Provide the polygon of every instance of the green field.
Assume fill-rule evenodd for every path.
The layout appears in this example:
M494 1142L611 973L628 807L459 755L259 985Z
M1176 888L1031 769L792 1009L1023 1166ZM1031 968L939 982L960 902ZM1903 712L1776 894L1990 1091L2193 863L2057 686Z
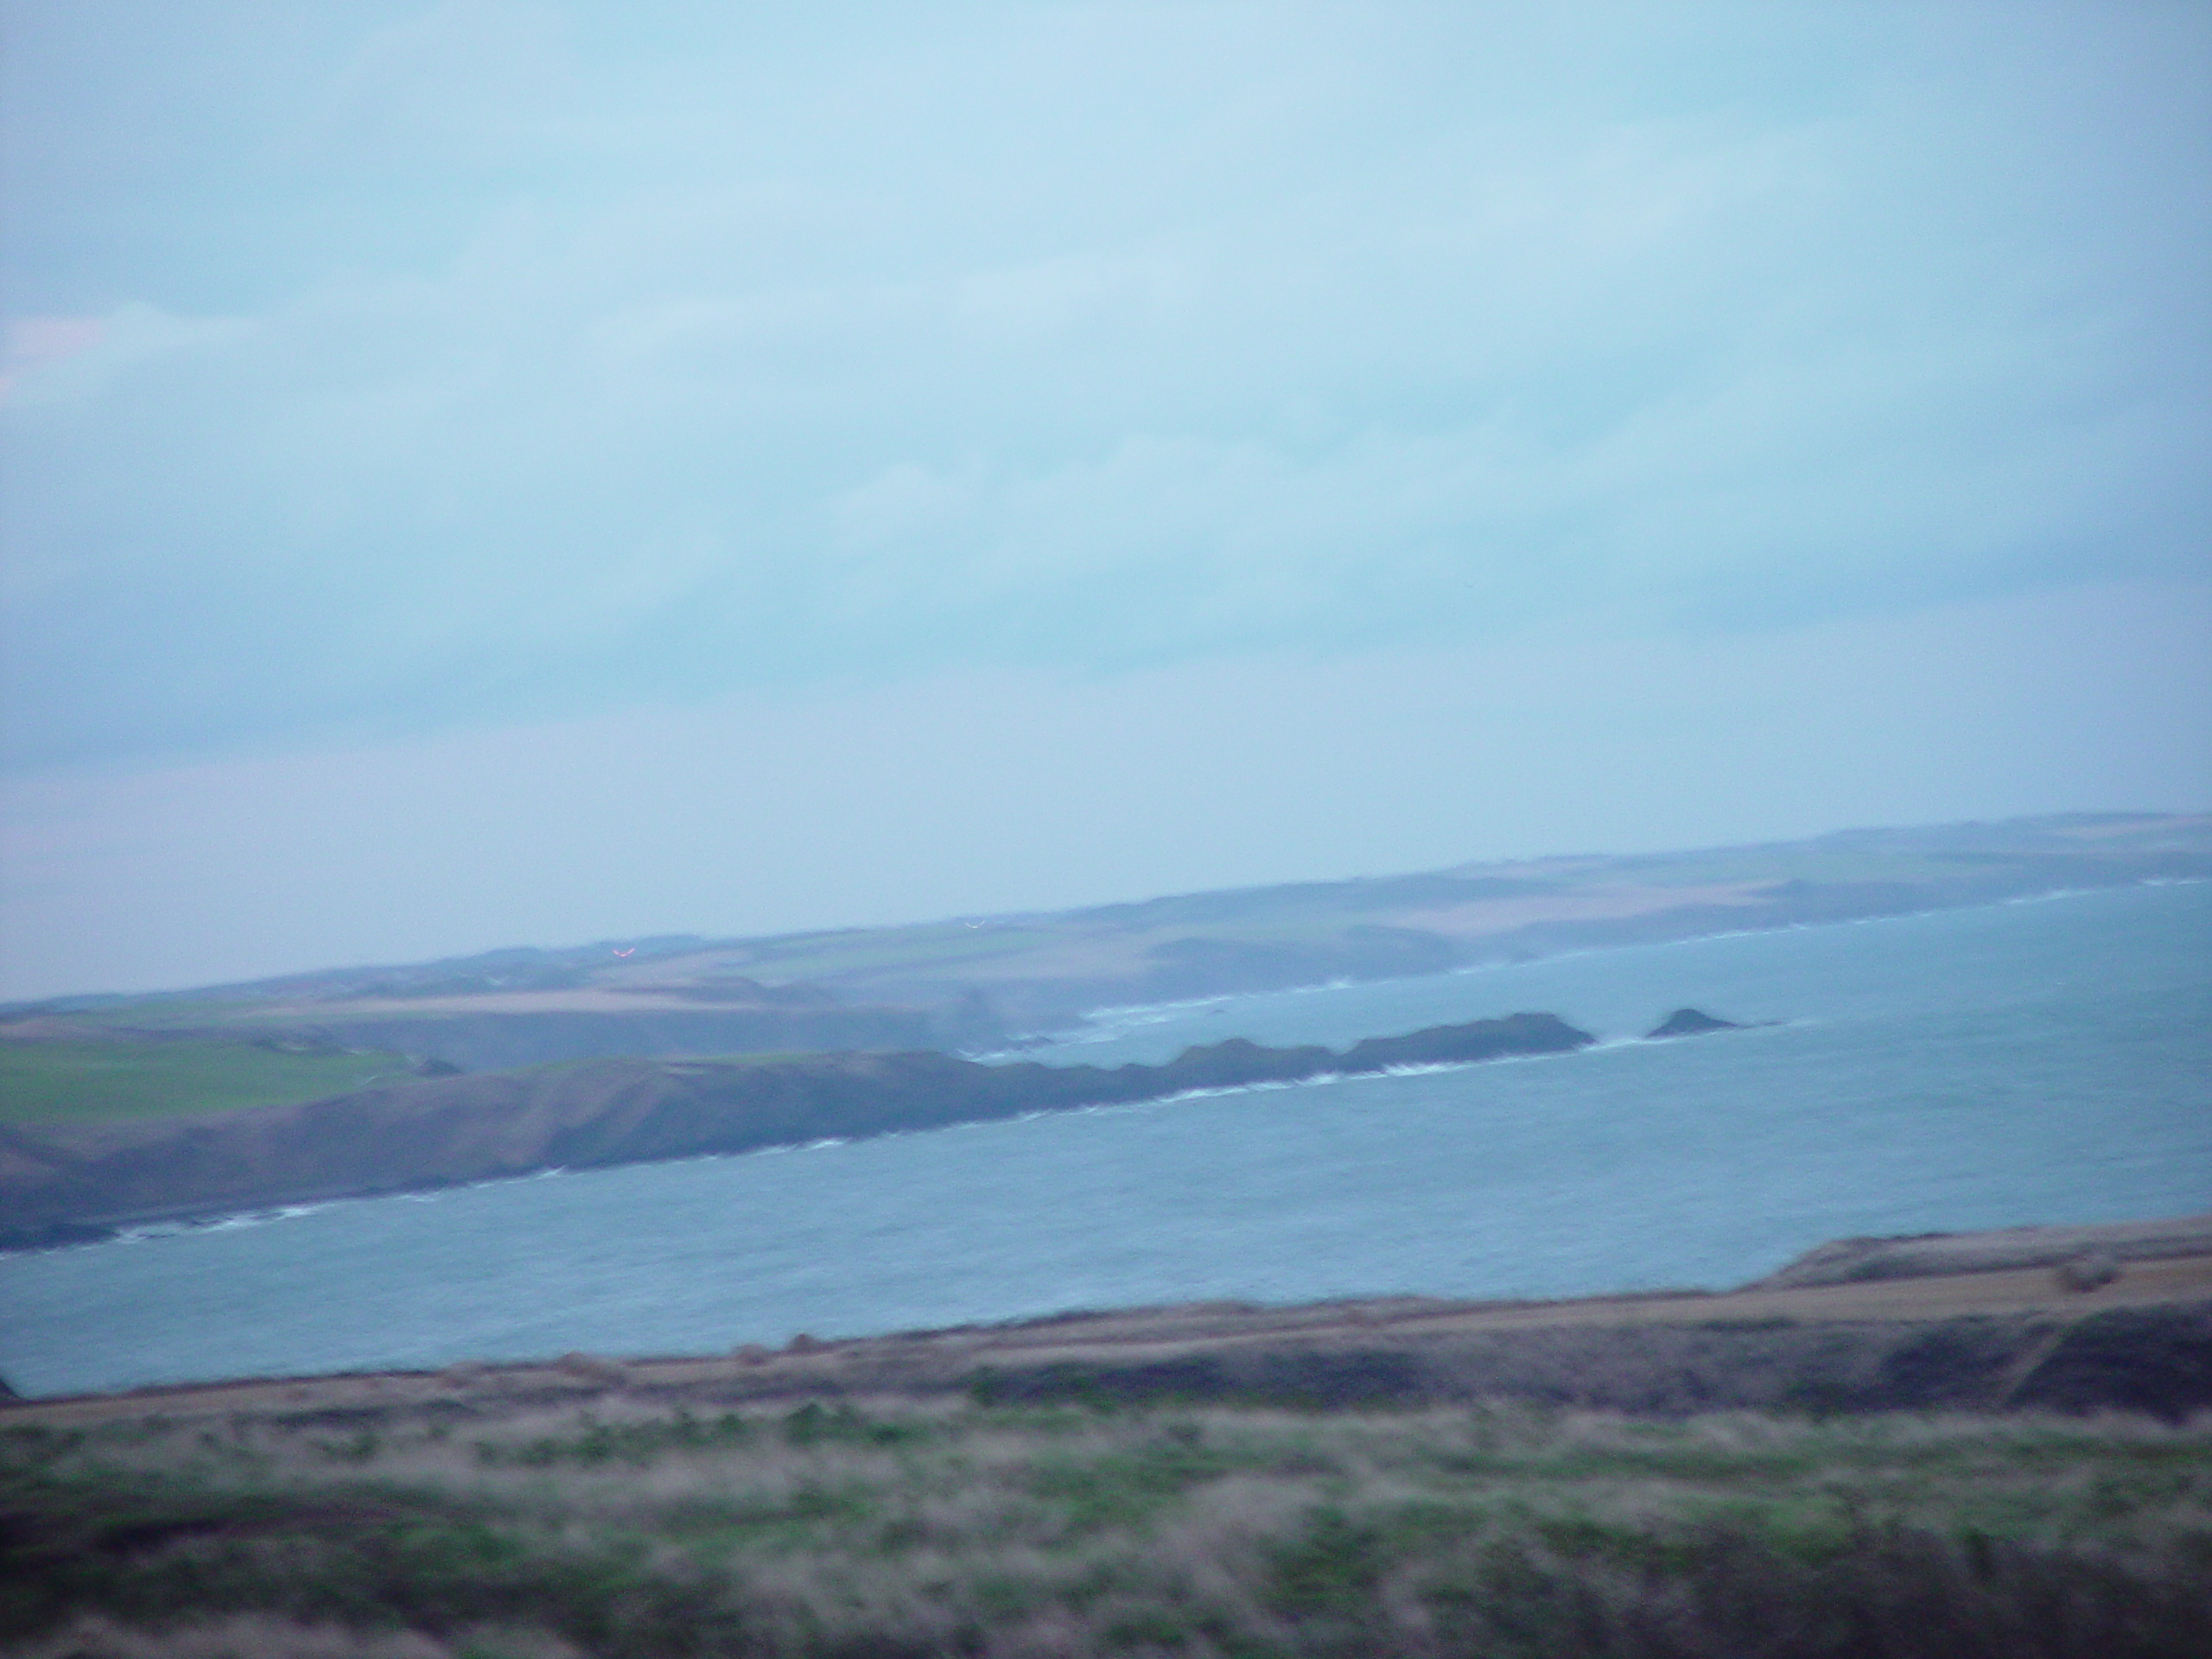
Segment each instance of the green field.
M397 1054L285 1052L241 1043L178 1040L150 1042L100 1041L80 1043L13 1042L0 1044L0 1123L82 1123L217 1111L243 1107L297 1103L346 1092L377 1076L404 1072L408 1061Z
M1732 1413L1675 1423L1507 1407L1338 1414L1165 1407L1108 1412L882 1402L689 1413L614 1399L594 1408L499 1407L461 1383L445 1406L0 1432L0 1640L25 1659L318 1656L318 1659L683 1659L709 1655L810 1659L1174 1656L1192 1659L2145 1659L2212 1652L2212 1425L1956 1415L1829 1421Z
M918 968L942 969L974 963L994 962L1061 945L1084 935L1065 925L1009 925L972 931L959 924L929 924L916 926L802 938L757 945L747 969L783 981L861 971Z

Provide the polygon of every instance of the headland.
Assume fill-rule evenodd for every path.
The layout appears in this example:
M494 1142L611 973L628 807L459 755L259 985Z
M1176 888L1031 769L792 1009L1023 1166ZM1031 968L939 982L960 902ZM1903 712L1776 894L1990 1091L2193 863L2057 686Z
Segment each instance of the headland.
M1550 1014L1522 1013L1361 1041L1342 1053L1317 1045L1272 1049L1240 1038L1191 1048L1160 1065L1049 1065L1026 1061L988 1065L935 1052L830 1053L712 1059L604 1058L505 1073L408 1077L320 1100L222 1113L79 1125L0 1126L0 1249L89 1242L126 1224L518 1177L549 1169L586 1169L909 1131L1217 1090L1575 1051L1596 1039Z

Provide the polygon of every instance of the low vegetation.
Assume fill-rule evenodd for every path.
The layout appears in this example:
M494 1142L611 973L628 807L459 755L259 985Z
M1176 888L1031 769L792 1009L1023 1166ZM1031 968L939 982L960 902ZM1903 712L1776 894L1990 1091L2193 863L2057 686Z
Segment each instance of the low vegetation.
M408 1062L398 1054L309 1050L296 1052L248 1041L176 1041L0 1042L0 1123L83 1123L190 1115L308 1101L356 1090L378 1076L404 1077Z
M27 1659L136 1659L138 1655L442 1659L578 1656L1205 1656L1229 1659L1392 1656L2040 1659L2201 1655L2212 1646L2212 1422L1953 1415L1830 1418L1729 1413L1673 1422L1495 1406L1382 1414L870 1402L688 1414L617 1403L480 1415L461 1395L437 1408L0 1431L0 1637Z

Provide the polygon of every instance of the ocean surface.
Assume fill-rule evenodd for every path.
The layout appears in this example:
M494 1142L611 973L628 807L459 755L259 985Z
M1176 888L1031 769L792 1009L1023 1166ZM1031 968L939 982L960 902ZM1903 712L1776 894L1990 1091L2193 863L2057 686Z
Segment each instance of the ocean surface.
M1107 1012L1081 1037L1032 1056L1070 1064L1164 1059L1194 1041L1332 1044L1521 1010L1553 1011L1607 1040L1576 1054L1235 1091L793 1150L542 1177L422 1196L352 1201L0 1260L0 1374L27 1395L244 1375L405 1367L563 1352L671 1353L1014 1318L1072 1309L1220 1297L1285 1302L1376 1293L1531 1297L1743 1282L1834 1236L2106 1221L2212 1210L2212 883L2096 892L1884 920L1601 950L1428 978ZM1663 1044L1636 1038L1681 1005L1769 1027Z

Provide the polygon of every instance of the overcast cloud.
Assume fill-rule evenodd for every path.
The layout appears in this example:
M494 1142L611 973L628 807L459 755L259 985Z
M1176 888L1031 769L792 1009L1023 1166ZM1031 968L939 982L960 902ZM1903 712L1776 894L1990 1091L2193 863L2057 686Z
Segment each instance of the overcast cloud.
M6 751L23 837L13 904L34 940L9 968L22 986L258 969L681 925L707 931L994 907L973 851L986 810L924 813L905 871L839 885L800 766L783 803L664 804L716 820L779 811L784 878L768 884L838 913L790 914L730 889L709 836L680 892L567 912L463 899L480 807L437 806L465 768L480 783L543 733L689 730L631 798L655 795L735 721L822 755L870 743L899 707L924 756L973 748L975 686L1082 701L1103 730L1143 730L1173 687L1240 685L1223 747L1248 751L1274 706L1364 710L1313 734L1326 776L1414 712L1353 687L1420 670L1478 722L1510 705L1532 739L1510 792L1544 802L1509 834L1474 794L1408 843L1342 809L1224 856L1218 833L1165 831L1135 863L1065 859L1007 903L1548 849L2058 806L2199 806L2212 449L2212 10L2190 3L1744 6L333 4L9 6ZM2045 654L2029 701L1991 700L1937 662L1889 774L1856 761L1637 821L1584 765L1615 670L1649 706L1710 675L1763 686L1807 723L1758 739L1796 754L1832 741L1844 708L1791 672L1857 628L1876 658L1957 618L1973 662ZM312 930L169 922L125 939L179 885L275 904L253 886L265 859L188 835L128 878L95 874L93 825L229 766L235 807L271 823L314 794L297 780L370 752L416 804L391 832L454 890L393 932L383 886ZM1121 799L1145 822L1183 815L1193 780L1134 772ZM1019 755L960 785L997 816L1036 796ZM2096 707L2104 733L2036 747L2047 706ZM1440 755L1368 779L1371 822ZM1974 787L1926 763L1958 749L2005 758Z

